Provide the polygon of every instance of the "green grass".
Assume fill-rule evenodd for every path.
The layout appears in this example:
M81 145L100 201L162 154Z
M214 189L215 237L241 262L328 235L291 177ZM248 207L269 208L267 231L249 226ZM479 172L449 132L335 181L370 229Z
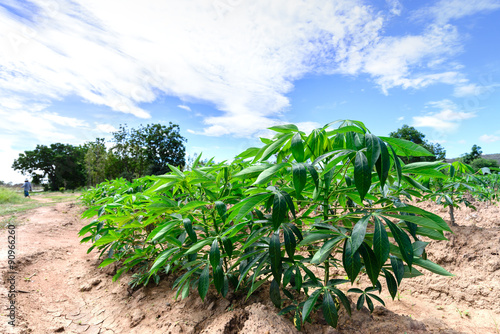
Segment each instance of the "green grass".
M5 187L0 187L0 205L5 204L16 204L23 203L24 201L23 195L21 193Z
M72 201L77 200L81 193L68 193L52 192L36 193L32 192L30 193L31 199L23 198L23 194L18 194L11 190L7 189L9 192L19 196L20 200L16 200L8 201L4 202L0 201L0 220L6 216L13 215L29 210L44 206L51 206L57 203ZM36 201L37 198L43 199L45 201ZM6 188L0 188L1 190Z

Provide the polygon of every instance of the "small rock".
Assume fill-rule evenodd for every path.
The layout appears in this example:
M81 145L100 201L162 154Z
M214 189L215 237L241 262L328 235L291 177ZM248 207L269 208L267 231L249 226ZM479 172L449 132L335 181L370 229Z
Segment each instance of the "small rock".
M58 333L66 331L65 330L64 326L57 326L59 327L55 327L53 330L54 333Z
M130 327L132 328L138 325L145 317L145 315L141 310L137 309L136 309L131 316L131 320Z
M80 287L80 292L84 292L89 291L92 289L92 285L88 283L84 284Z
M91 282L92 286L95 286L99 284L100 282L101 284L101 279L97 278L95 279Z

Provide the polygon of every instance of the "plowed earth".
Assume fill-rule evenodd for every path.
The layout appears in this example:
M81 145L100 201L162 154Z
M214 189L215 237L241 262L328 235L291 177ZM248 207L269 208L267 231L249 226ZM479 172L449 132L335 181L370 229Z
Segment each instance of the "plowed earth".
M128 276L123 276L120 282L111 282L115 267L97 268L100 262L95 252L87 254L88 244L80 244L76 233L87 223L79 218L83 209L71 201L38 208L18 216L19 225L16 229L17 270L16 279L16 327L8 325L7 242L7 230L0 230L0 265L3 281L0 290L2 313L0 320L0 333L81 333L92 334L103 333L267 333L272 334L298 333L289 318L277 315L278 311L268 299L268 286L244 302L244 296L230 293L227 300L220 298L211 290L203 303L194 290L185 300L174 300L175 292L171 288L175 277L167 277L157 286L153 285L133 291L128 288ZM463 208L456 213L457 227L453 228L455 234L448 234L449 241L433 241L427 247L428 257L456 275L452 277L442 277L423 270L424 276L403 280L402 290L393 302L385 288L380 296L386 301L386 307L379 305L371 315L365 307L360 311L353 311L352 318L342 312L337 330L328 327L320 314L315 315L312 324L306 324L303 333L500 333L500 210L498 206L477 203L478 211ZM448 218L446 211L432 203L418 203L419 206ZM362 288L368 285L366 279L354 284Z

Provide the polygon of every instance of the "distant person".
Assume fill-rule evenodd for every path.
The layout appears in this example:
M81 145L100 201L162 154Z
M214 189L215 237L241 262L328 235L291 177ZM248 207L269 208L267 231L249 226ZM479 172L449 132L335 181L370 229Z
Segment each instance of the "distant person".
M24 193L25 197L31 198L29 194L29 191L32 191L32 186L30 182L26 178L24 185L21 187L24 188Z

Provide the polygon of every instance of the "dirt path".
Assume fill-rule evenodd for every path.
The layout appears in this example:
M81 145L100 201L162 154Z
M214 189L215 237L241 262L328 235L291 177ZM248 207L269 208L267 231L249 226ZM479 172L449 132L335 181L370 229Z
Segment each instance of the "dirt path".
M38 208L17 217L22 224L16 228L16 243L18 270L16 277L16 328L8 325L7 310L7 230L0 231L0 266L4 283L0 288L2 304L2 319L0 323L0 333L221 333L297 333L289 319L277 315L276 310L266 297L267 291L251 297L245 304L239 296L231 294L228 300L217 298L212 290L203 303L194 291L183 301L173 299L174 293L171 289L173 278L162 281L158 287L154 286L133 291L127 289L128 276L118 282L112 282L113 267L98 269L97 253L86 254L88 244L80 244L77 233L85 223L78 218L82 210L73 203L59 203ZM379 306L371 316L365 308L351 317L341 317L338 331L330 328L318 317L304 329L306 333L499 333L500 319L500 222L498 207L480 208L478 215L464 210L459 213L459 224L466 225L457 229L448 246L442 242L429 244L429 257L457 275L451 279L431 274L406 282L399 301L387 303L387 308ZM383 291L382 298L389 301L388 293ZM426 209L438 211L434 206Z

